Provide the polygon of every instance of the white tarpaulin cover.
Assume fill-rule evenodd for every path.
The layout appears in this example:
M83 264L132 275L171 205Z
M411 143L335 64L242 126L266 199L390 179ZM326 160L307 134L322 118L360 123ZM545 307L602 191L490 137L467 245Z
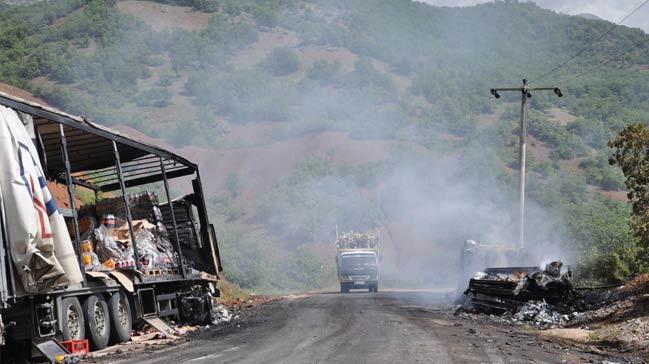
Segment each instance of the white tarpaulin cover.
M37 293L57 285L62 285L81 282L83 278L78 263L65 223L47 186L38 155L28 133L15 110L0 105L0 200L4 208L7 231L8 244L15 267L25 290L30 293Z

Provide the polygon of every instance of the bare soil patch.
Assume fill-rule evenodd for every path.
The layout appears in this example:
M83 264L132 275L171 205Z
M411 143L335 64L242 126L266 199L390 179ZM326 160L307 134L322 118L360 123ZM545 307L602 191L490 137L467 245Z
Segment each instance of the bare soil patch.
M267 194L281 179L290 175L306 156L314 155L329 159L337 166L345 164L354 165L385 160L394 146L406 144L419 152L430 155L431 159L438 159L439 155L411 142L402 142L394 140L353 140L344 132L326 132L308 135L298 138L259 145L228 149L218 149L214 150L192 146L180 148L173 147L163 140L149 137L143 133L126 126L118 126L116 129L145 142L163 147L179 154L200 165L202 177L207 194L217 194L225 190L225 180L229 173L235 173L244 183L241 194L237 198L237 205L242 207L247 212L254 212L260 198ZM233 127L231 134L240 136L250 132L254 136L254 124ZM259 140L263 139L264 135L256 135ZM273 127L269 123L264 128Z
M579 343L589 345L593 350L606 351L613 350L623 353L632 353L639 356L639 362L645 362L649 357L649 348L645 345L649 339L649 275L643 275L637 277L623 286L596 293L600 296L602 306L594 310L583 312L576 321L570 323L567 327L538 332L541 337L554 341Z
M258 145L269 144L274 142L272 135L273 130L283 123L280 122L266 121L257 121L259 122L241 124L231 123L227 123L228 133L222 137L227 145L235 145L240 142L243 145ZM224 123L227 121L220 120Z
M561 160L559 161L560 169L563 170L567 170L575 172L580 172L584 171L580 168L580 163L585 159L582 157L572 158L574 159L565 160Z
M493 112L488 114L482 114L477 117L478 126L482 128L487 127L494 125L500 121L506 109L506 104L497 104L495 107Z
M551 119L556 121L560 123L561 125L565 125L577 119L577 117L566 110L558 108L553 108L548 110L548 114L551 118Z
M622 190L616 191L608 191L604 190L597 186L588 185L587 192L592 195L598 193L611 200L626 202L628 201L627 192Z
M350 72L354 70L354 63L358 59L358 55L357 55L346 48L335 47L331 46L305 46L300 49L301 57L302 62L309 66L318 61L326 61L332 63L338 61L345 72Z
M539 332L539 336L544 338L564 340L582 343L588 343L593 332L590 330L579 328L557 328L555 329L551 329Z
M553 148L546 143L540 141L534 137L528 136L529 153L537 162L546 163L552 163L551 155Z
M207 13L197 11L189 7L167 5L148 1L126 0L117 2L117 7L122 13L139 18L152 28L156 32L166 29L180 29L198 31L202 30L206 28L212 15Z
M10 95L16 97L45 106L49 106L45 101L35 96L29 92L24 90L4 83L0 83L0 92L2 92Z

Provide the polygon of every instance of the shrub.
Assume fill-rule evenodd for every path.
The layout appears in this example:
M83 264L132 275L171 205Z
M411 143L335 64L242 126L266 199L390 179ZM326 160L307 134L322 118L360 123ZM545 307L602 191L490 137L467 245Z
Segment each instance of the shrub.
M324 60L319 60L312 65L307 71L307 77L310 79L319 81L323 85L332 84L340 82L342 78L342 74L341 69L340 62L337 60L331 63Z
M270 71L274 76L283 76L291 74L297 71L299 67L299 59L293 50L285 47L275 48L267 58L263 62L264 67Z
M172 86L174 78L170 75L162 75L156 83L157 86L164 87Z
M276 10L268 6L259 5L252 8L252 13L253 17L258 26L261 26L271 28L276 26L278 22L278 15Z
M171 93L168 88L164 87L155 88L143 91L137 95L136 100L136 104L139 106L147 106L164 107L168 106L171 102Z

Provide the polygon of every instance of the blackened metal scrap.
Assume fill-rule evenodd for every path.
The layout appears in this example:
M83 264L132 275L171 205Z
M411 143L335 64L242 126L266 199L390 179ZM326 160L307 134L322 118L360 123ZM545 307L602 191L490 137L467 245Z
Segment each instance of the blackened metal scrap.
M515 290L515 295L519 295L522 293L526 295L538 296L538 298L554 300L561 300L565 299L567 295L571 295L574 291L572 283L573 279L571 270L567 270L564 274L560 274L563 263L558 261L547 264L545 270L528 275L521 280Z
M515 310L528 301L542 301L550 303L558 307L565 307L570 305L578 295L572 286L572 273L569 269L566 273L561 274L562 262L556 261L549 264L542 271L537 267L522 267L488 268L469 281L469 287L465 293L467 297L464 307L465 310L492 313L502 313Z

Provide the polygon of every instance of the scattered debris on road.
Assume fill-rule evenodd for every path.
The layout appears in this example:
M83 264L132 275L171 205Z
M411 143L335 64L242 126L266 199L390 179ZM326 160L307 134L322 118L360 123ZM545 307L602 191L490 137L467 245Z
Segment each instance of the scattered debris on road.
M213 312L212 323L216 325L220 323L228 323L233 319L233 315L229 313L228 309L225 306L221 304L216 304L213 310Z
M544 301L529 301L522 305L515 314L511 316L511 321L522 323L528 323L540 328L552 327L558 324L563 325L579 317L580 313L578 312L572 312L568 314L563 314L560 312L553 306Z
M641 276L622 286L616 285L601 287L573 288L572 273L569 269L561 274L562 263L557 261L547 265L544 270L534 267L490 268L476 274L470 281L461 306L456 310L454 314L472 320L479 318L475 313L487 314L486 318L492 321L505 324L523 324L543 330L541 336L549 340L578 343L592 346L596 350L603 351L613 349L622 353L633 352L649 360L649 349L645 346L649 338L649 275Z
M144 325L132 335L131 341L109 347L105 349L89 353L83 357L84 362L105 362L108 358L125 357L143 352L154 352L163 348L175 346L194 338L209 335L215 331L231 327L240 327L246 318L254 313L256 307L269 302L283 299L283 296L268 296L247 294L236 297L228 296L216 299L212 307L212 313L211 324L205 325L180 325L170 321L169 325L173 331L173 335L158 330L148 325ZM233 288L229 286L223 287L223 292L230 293ZM228 285L227 281L222 283Z

